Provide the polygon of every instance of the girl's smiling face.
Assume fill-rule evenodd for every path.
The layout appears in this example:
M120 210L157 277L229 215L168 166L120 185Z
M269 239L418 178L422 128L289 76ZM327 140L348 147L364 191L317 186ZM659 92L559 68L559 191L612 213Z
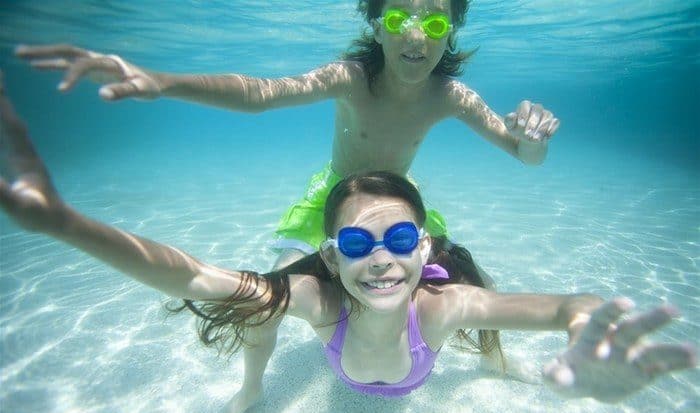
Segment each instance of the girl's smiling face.
M388 312L396 309L409 300L420 279L423 264L431 247L428 237L419 240L418 247L406 254L392 253L382 245L376 247L366 256L355 258L346 257L336 248L333 260L341 281L347 292L353 296L362 304L377 312ZM342 204L337 219L335 231L336 238L340 229L346 227L357 227L367 230L377 240L383 239L385 231L398 222L411 222L420 227L416 220L415 214L410 205L400 198L361 194L350 195Z
M442 57L447 47L449 35L439 39L434 39L429 37L421 30L420 25L410 25L401 33L389 33L385 27L378 21L374 21L375 40L382 45L385 63L385 70L388 75L393 76L402 82L412 84L418 83L427 79ZM417 16L420 20L433 13L444 13L452 20L450 0L388 0L382 9L382 17L390 9L401 9L411 16Z

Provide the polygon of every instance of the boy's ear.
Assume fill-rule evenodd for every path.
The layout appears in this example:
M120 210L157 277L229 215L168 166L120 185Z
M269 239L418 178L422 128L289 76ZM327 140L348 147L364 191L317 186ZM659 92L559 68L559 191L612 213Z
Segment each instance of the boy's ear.
M422 262L424 265L428 263L428 259L430 258L432 243L431 237L427 235L421 239L420 239L418 247L421 255Z
M331 244L321 245L320 251L320 255L323 261L331 273L336 277L339 273L339 269L337 251Z

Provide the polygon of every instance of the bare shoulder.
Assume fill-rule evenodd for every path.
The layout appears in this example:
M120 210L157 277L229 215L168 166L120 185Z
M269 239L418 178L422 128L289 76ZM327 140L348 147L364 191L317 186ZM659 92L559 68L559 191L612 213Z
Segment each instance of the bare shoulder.
M364 66L361 61L351 60L343 60L333 63L342 67L343 70L351 77L353 81L358 81L366 82L367 77L367 73Z
M426 322L444 322L448 320L452 314L457 315L463 311L467 310L471 305L481 303L489 291L480 287L464 284L448 284L446 285L424 285L419 288L416 293L416 301L420 310L421 318L426 320Z
M322 79L331 83L350 85L362 81L366 78L364 68L360 62L352 61L334 61L319 67L306 74L307 77L315 77L318 79Z
M310 275L290 275L290 300L287 314L307 321L313 326L335 321L341 303L342 295L338 289L331 283Z
M423 285L417 289L415 297L421 331L424 338L431 348L435 349L458 328L462 328L465 315L473 311L474 307L478 307L479 303L483 302L484 294L488 294L488 290L482 288L464 284L448 284L439 286Z
M340 98L358 90L358 85L365 85L364 80L364 70L359 62L347 61L337 61L328 63L302 75L292 79L302 83L304 89L316 93L320 90L327 97Z

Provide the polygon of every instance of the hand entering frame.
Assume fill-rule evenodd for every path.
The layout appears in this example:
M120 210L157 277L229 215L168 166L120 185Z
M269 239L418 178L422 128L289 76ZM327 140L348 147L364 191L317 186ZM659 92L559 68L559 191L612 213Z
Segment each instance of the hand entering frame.
M515 112L508 113L504 120L506 126L510 134L525 142L534 143L545 143L555 134L559 127L560 121L553 116L552 112L543 108L542 104L534 104L527 100L523 100L518 106Z
M41 46L18 46L15 50L15 55L30 62L32 67L43 70L65 71L64 76L58 87L60 91L66 92L73 88L81 78L88 77L103 85L99 90L99 95L106 100L117 100L129 97L144 99L154 99L161 95L161 87L153 75L135 65L127 62L117 55L107 55L64 44Z
M577 341L565 352L544 367L545 382L555 391L565 397L592 397L603 402L616 402L647 386L656 378L674 370L693 367L696 363L695 349L687 344L655 343L642 342L641 338L668 323L677 315L676 309L666 306L661 306L619 322L620 317L634 307L634 303L625 297L607 302L591 314L590 320L583 329Z

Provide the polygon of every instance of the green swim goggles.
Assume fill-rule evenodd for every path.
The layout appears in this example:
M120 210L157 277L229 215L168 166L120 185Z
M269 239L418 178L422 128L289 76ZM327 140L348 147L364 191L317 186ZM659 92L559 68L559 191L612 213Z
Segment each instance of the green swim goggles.
M444 13L438 12L429 14L421 19L418 15L411 15L407 12L401 9L395 8L391 8L385 11L384 16L377 19L385 28L388 33L395 34L401 34L408 30L417 26L429 37L436 40L442 39L449 34L453 27L448 16Z

